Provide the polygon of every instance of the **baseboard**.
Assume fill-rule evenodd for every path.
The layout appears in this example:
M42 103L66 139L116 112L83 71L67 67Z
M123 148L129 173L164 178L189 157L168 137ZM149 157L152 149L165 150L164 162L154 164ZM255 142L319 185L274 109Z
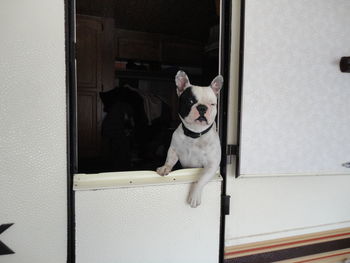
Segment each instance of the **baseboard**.
M345 228L328 231L285 238L234 246L225 248L225 263L267 263L272 262L295 263L312 262L333 263L338 262L350 257L350 228Z
M309 256L308 256L286 260L275 262L278 263L333 263L344 262L345 260L350 258L350 249L345 249L341 250L338 250L326 253L322 253Z

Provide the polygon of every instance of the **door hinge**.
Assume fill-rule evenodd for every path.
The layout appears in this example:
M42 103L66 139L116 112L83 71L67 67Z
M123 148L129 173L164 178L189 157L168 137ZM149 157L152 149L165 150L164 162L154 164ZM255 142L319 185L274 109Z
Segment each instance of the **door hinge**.
M230 213L230 200L231 196L229 195L225 195L223 196L222 197L222 207L224 215L229 215Z
M226 154L227 160L227 164L232 164L233 160L233 156L236 156L238 152L238 147L237 145L229 144L228 144L226 148Z

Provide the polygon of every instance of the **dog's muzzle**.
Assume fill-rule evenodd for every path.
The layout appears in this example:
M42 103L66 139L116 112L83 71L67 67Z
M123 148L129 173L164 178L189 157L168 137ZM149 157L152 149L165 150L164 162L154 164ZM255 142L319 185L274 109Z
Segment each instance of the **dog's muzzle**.
M201 116L196 119L197 120L201 122L204 121L207 123L208 123L207 118L205 116Z

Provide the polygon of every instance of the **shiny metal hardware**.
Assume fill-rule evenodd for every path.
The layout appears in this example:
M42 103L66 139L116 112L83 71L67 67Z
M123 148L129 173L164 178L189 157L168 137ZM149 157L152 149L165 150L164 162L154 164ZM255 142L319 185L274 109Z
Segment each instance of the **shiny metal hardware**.
M342 166L346 168L350 168L350 162L345 162L347 163L343 163Z
M339 64L340 68L340 71L344 73L350 73L350 57L342 57Z

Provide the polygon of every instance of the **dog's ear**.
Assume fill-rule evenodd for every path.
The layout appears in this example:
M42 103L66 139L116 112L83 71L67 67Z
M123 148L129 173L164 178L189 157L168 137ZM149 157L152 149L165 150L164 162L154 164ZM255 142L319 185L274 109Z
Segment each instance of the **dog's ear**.
M176 75L175 77L175 81L177 88L177 93L179 97L183 91L188 87L191 85L189 81L188 77L184 71L180 70L179 70Z
M218 94L222 87L223 83L223 77L220 75L218 75L218 76L214 78L210 85L215 94L218 95Z

